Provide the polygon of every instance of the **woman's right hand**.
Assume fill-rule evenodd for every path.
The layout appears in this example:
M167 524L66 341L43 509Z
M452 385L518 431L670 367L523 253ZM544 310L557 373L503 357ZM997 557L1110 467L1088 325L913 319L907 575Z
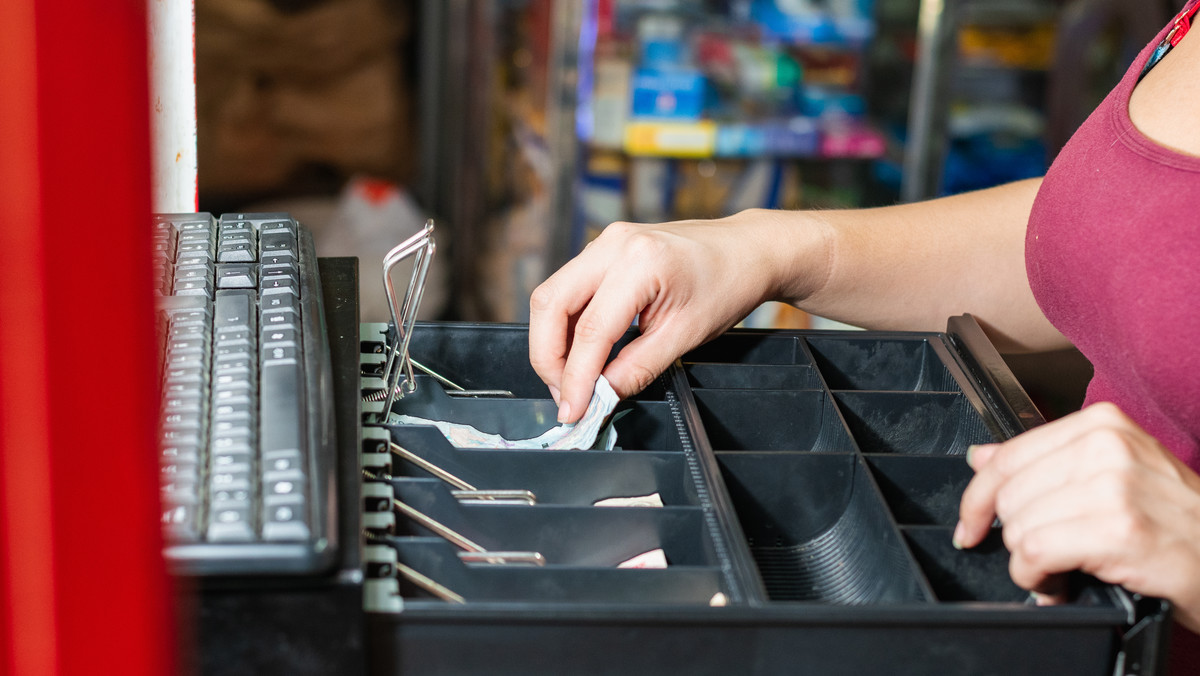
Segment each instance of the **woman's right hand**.
M733 326L762 302L779 296L783 285L794 291L805 278L820 284L828 257L826 230L815 218L811 228L785 223L779 211L749 210L724 219L684 221L651 225L615 223L535 290L531 298L530 333L530 361L559 405L559 422L576 422L586 410L596 378L603 373L621 398L640 392L682 354ZM636 318L640 332L606 367L605 359Z

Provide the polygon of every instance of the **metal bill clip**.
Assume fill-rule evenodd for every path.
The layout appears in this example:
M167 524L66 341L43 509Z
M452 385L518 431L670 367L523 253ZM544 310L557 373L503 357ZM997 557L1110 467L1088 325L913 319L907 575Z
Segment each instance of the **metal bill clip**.
M422 229L387 253L383 260L383 279L396 336L396 345L390 350L384 372L384 380L387 385L386 403L381 412L384 421L396 397L414 391L416 387L412 364L408 351L418 310L425 288L430 264L436 249L436 243L433 236L434 224L431 218ZM402 303L397 296L391 274L393 268L402 261L414 256L413 272ZM399 389L401 372L406 375L403 390Z

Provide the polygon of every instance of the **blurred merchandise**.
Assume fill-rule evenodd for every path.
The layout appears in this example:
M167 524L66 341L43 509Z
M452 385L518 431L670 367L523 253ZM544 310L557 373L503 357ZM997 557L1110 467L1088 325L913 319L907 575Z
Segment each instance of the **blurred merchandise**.
M862 77L864 46L872 34L871 1L851 0L818 3L801 0L730 2L727 12L703 10L692 3L644 2L609 0L601 3L589 89L581 100L581 142L601 148L621 147L629 155L691 158L714 157L815 157L846 150L849 156L860 157L880 147L878 143L846 143L846 119L853 120L853 130L867 127ZM825 144L820 137L830 128L839 140Z
M963 63L979 66L988 66L1036 70L1049 68L1053 56L1056 36L1056 27L1054 21L1038 21L1027 27L995 26L967 26L960 31L958 37L958 51Z

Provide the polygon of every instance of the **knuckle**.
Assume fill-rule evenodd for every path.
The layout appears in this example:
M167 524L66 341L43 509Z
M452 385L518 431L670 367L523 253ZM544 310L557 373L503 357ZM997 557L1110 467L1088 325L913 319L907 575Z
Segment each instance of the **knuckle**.
M1134 452L1127 435L1122 429L1110 427L1101 427L1093 429L1086 434L1084 443L1102 458L1106 463L1115 468L1129 468L1137 464Z
M540 313L550 310L553 306L556 295L556 288L551 280L547 280L534 289L530 297L530 308L532 312Z
M627 236L625 247L628 256L635 259L655 260L661 258L667 249L667 244L659 234L650 230L639 230Z
M1145 519L1137 511L1123 510L1113 518L1111 530L1118 543L1122 543L1121 549L1132 552L1132 548L1138 548L1147 539L1148 525Z
M1104 425L1119 426L1123 426L1127 424L1128 418L1120 408L1112 402L1102 401L1089 406L1086 410L1090 418Z
M602 319L594 314L589 314L585 313L575 325L573 333L573 342L578 343L592 344L603 341L606 335L606 326Z
M1098 493L1104 496L1105 501L1110 505L1123 511L1131 502L1131 488L1125 475L1121 471L1110 470L1098 474L1096 480Z
M537 373L542 374L552 363L554 361L544 356L538 350L530 350L529 359L531 365Z
M633 363L629 367L635 388L635 392L641 392L652 384L658 375L654 370L642 364Z
M1036 532L1020 534L1012 544L1010 548L1014 558L1019 559L1026 569L1039 569L1046 554L1046 544L1041 536Z
M1005 446L1000 446L996 450L988 466L993 467L1003 476L1007 477L1012 475L1018 468L1018 459L1015 453L1009 452L1009 448Z
M622 221L618 221L610 224L603 229L597 239L603 238L606 240L620 237L626 235L631 232L637 230L638 226L632 223Z

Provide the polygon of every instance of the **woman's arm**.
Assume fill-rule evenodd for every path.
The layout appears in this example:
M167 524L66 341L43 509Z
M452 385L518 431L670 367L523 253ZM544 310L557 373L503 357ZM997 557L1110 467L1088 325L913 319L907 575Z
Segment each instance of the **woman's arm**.
M795 288L782 284L780 296L817 315L872 329L944 331L947 317L968 311L979 319L1001 351L1036 351L1068 347L1069 343L1043 316L1030 291L1024 263L1024 241L1029 214L1041 179L1033 179L921 203L855 211L806 212L804 217L821 220L831 233L827 280L816 289ZM800 278L794 270L784 272L784 280Z
M1030 180L938 200L873 209L816 212L751 210L723 219L650 225L612 224L580 254L536 289L531 299L530 360L560 406L560 420L571 423L584 413L595 379L603 372L621 397L643 389L679 355L725 331L765 300L783 299L815 314L873 329L942 330L949 315L972 312L1003 349L1045 349L1067 345L1065 339L1045 320L1030 293L1024 266L1024 231L1040 180ZM636 318L642 333L605 366L611 348Z

